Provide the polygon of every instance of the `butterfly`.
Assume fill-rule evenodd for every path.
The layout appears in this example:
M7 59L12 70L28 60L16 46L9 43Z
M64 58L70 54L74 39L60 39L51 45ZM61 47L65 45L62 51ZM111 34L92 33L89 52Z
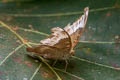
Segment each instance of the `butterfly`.
M36 46L37 47L29 48L29 47L25 49L29 52L34 52L34 55L37 56L41 56L47 59L62 60L66 60L70 58L71 56L75 54L74 48L78 42L81 35L84 30L87 20L88 16L89 9L87 6L84 10L84 14L77 20L74 23L70 24L69 24L63 28L63 29L59 27L55 27L51 29L51 34L44 39L40 41L40 45Z

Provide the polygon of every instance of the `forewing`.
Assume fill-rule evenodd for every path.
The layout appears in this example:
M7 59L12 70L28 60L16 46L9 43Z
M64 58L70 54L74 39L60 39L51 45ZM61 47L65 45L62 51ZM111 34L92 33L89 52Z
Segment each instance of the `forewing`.
M51 29L51 33L47 38L40 41L40 43L46 45L55 47L64 51L65 50L66 51L70 51L71 47L71 41L69 36L67 32L63 29L59 27L56 27Z
M74 48L79 40L80 36L82 33L85 27L86 22L88 17L88 14L89 10L87 6L84 10L84 14L76 21L71 25L69 23L64 29L69 35L71 39L72 47L73 48Z

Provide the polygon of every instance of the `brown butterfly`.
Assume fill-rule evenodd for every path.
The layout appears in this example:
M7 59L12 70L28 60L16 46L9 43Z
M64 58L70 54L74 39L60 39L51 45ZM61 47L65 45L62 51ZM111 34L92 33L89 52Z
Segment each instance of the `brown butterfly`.
M84 10L84 14L76 21L72 24L68 24L68 25L63 28L65 29L59 28L61 27L56 27L51 29L51 33L47 38L40 41L40 45L36 47L31 48L27 48L27 51L30 52L34 52L34 55L37 56L41 56L48 59L62 60L66 60L73 55L74 55L74 48L78 42L79 39L81 35L84 30L85 26L88 16L89 9L87 6Z

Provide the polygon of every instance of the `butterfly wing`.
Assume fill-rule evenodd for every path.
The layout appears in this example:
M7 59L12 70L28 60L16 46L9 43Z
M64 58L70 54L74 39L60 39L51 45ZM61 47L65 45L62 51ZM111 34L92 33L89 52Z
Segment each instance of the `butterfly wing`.
M63 29L59 27L56 27L51 29L51 33L50 36L49 36L45 39L41 40L40 43L46 45L58 48L63 50L70 51L71 47L71 41L69 36L67 32Z
M87 6L84 10L84 14L76 21L71 25L69 23L64 29L69 35L71 39L72 47L73 48L74 48L79 40L80 37L85 27L86 22L88 17L88 14L89 10Z
M27 48L27 51L30 52L35 52L36 54L35 55L39 56L43 56L44 58L53 59L58 59L63 60L69 58L70 55L69 55L71 47L71 44L70 37L69 37L67 32L65 31L64 30L64 29L57 27L51 29L51 33L47 38L40 41L40 45L36 47L32 48Z
M47 38L40 41L41 46L40 44L39 46L32 48L27 48L28 53L29 52L32 52L39 53L37 54L46 58L53 59L66 59L70 57L72 55L69 53L73 53L73 49L77 43L79 38L81 34L84 29L87 19L88 15L88 8L85 8L84 13L84 15L83 15L76 21L71 25L68 25L63 29L59 27L56 27L51 29L51 33Z

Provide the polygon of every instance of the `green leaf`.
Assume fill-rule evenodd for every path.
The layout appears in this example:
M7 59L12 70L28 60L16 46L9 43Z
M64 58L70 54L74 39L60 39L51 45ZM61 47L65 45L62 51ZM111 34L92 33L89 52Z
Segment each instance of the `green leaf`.
M24 2L19 3L14 2L8 3L0 3L0 58L0 80L55 80L59 77L64 80L119 80L120 78L119 76L120 72L120 37L120 26L119 28L120 22L120 1L118 0L94 0L96 1L88 0L65 0L55 0L49 1L51 0L43 0L45 1L40 0L42 1ZM27 41L29 45L38 44L40 40L44 39L50 32L50 29L54 27L58 26L62 28L68 24L74 22L81 15L82 15L84 7L87 7L87 5L90 9L90 11L85 31L82 35L79 42L76 47L75 50L75 56L71 56L66 73L64 70L65 66L64 60L63 62L58 61L52 69L56 70L55 71L55 72L51 70L48 66L43 63L43 61L39 61L27 55L28 53L26 50L26 45L20 41L20 37L19 39L14 32L15 32L25 40L23 41ZM8 24L8 28L4 27ZM9 30L12 29L13 31Z

